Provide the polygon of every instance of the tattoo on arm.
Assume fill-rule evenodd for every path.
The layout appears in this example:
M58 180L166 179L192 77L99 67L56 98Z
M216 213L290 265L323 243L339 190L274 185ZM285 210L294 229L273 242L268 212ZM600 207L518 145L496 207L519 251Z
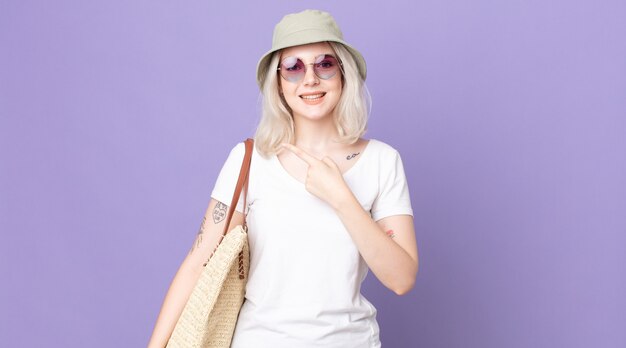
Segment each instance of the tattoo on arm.
M357 153L353 153L352 155L348 155L346 158L347 160L351 160L352 159L361 153L359 152Z
M226 218L228 206L223 203L219 202L218 202L213 211L213 220L215 224L217 224L224 220Z
M214 209L212 213L214 223L217 224L225 219L226 217L228 206L220 202L218 202ZM192 246L190 253L196 248L199 248L202 242L206 224L206 216L204 216L201 225L197 233L195 244L195 248Z
M203 219L201 225L197 234L196 243L196 247L199 247L202 241L202 236L204 232L206 217L203 217Z
M393 230L389 230L387 231L386 232L387 236L388 236L393 239L396 236Z
M191 254L195 248L199 248L200 245L202 241L202 236L204 232L206 217L203 217L203 219L200 227L197 233L197 235L195 243L195 247L194 249L194 245L189 252L189 254Z

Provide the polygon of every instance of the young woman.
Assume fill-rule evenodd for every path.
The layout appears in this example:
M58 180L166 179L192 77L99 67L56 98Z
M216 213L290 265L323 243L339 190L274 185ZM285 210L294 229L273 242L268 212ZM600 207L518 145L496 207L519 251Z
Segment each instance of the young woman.
M368 113L367 95L364 85L366 74L365 61L359 52L343 40L341 32L331 16L326 12L309 10L285 16L275 27L272 49L258 63L257 79L263 95L263 115L255 136L255 145L249 177L247 221L250 250L250 270L245 299L233 338L232 347L380 347L376 310L360 293L360 286L369 268L384 285L398 294L404 294L413 287L418 268L418 257L409 192L401 159L397 151L381 141L363 139ZM218 241L245 151L243 142L233 148L217 179L205 217L193 248L179 269L167 294L149 346L164 347L205 263ZM241 197L231 224L235 226L243 222L243 201Z

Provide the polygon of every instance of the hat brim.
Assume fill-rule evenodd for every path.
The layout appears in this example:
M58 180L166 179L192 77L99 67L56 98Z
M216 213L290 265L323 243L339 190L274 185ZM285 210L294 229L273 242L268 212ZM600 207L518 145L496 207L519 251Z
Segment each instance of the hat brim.
M323 32L315 30L310 30L306 33L300 32L282 41L280 45L274 47L263 55L257 64L257 84L261 90L263 87L273 53L282 49L290 47L327 41L339 43L345 46L346 48L351 54L356 62L359 73L362 79L365 80L367 75L366 61L359 51L344 41L335 36L331 36ZM312 36L316 39L307 39L306 36Z

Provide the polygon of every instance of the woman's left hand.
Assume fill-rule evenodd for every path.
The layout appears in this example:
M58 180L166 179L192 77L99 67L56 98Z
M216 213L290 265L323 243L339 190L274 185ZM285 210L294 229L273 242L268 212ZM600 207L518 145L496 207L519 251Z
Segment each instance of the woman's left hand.
M308 164L308 169L305 183L305 187L307 191L328 203L334 208L337 209L345 199L349 198L353 194L346 183L338 166L330 157L326 156L320 160L311 155L305 151L291 144L286 143L282 143L281 147L290 151Z
M388 216L376 222L372 219L371 214L362 207L346 183L338 166L330 157L324 157L321 161L294 145L283 143L282 148L289 150L308 164L307 175L305 185L307 191L328 203L334 210L354 242L363 258L378 279L386 286L398 294L403 294L409 291L414 285L419 263L413 222L413 217L409 215L400 215ZM393 240L383 231L395 231L396 236Z

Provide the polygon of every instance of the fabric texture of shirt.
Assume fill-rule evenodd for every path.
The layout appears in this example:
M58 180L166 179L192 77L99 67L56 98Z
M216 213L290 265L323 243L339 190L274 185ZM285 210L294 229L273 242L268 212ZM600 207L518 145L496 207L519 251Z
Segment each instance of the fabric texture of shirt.
M249 178L247 223L250 252L250 270L244 303L240 312L232 343L232 348L267 347L314 347L369 348L380 347L379 329L376 319L376 309L360 292L361 284L368 272L368 267L338 216L328 204L308 192L303 184L288 173L274 154L266 160L254 148ZM401 157L392 146L371 138L352 166L342 176L361 205L376 221L392 215L413 215L407 183ZM234 147L223 166L210 197L226 204L230 204L245 151L245 146L243 141ZM236 210L243 213L243 197L240 197Z

